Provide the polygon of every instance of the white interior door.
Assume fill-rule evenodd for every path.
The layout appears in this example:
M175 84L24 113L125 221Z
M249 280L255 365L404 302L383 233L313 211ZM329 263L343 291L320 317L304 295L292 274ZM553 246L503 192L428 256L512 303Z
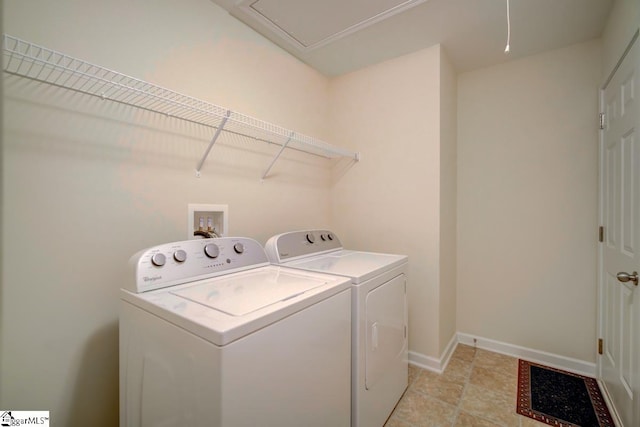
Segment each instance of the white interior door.
M601 213L604 230L604 238L600 252L599 294L600 304L600 335L603 340L602 354L598 358L599 375L618 415L625 427L640 426L640 290L635 282L620 274L640 272L640 64L639 43L637 39L600 95L601 110L604 114L604 124L600 140L601 148Z

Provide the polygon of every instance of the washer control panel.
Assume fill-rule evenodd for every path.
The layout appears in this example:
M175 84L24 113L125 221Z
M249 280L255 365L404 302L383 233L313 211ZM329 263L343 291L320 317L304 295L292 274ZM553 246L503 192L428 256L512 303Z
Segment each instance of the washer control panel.
M269 260L273 263L280 263L297 257L341 249L342 247L340 240L334 233L328 230L305 230L285 233L274 236L269 239L265 247Z
M138 252L131 257L130 264L133 270L132 279L124 289L138 293L208 278L230 273L268 265L268 260L265 252L261 245L253 239L241 237L235 237L209 239L191 240L169 243L149 248Z

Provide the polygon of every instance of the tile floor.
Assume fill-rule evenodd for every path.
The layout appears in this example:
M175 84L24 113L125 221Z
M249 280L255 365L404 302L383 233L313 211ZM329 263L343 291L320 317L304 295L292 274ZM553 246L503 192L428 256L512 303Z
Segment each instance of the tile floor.
M465 345L458 345L445 371L439 374L409 365L409 386L384 427L541 427L546 425L516 413L516 404L518 359Z

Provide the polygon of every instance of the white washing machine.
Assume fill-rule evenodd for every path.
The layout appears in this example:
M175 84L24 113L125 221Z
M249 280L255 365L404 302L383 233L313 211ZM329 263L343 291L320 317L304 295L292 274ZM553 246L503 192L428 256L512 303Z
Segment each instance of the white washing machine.
M219 238L170 243L143 250L132 257L133 280L121 290L120 337L120 427L163 426L251 427L260 426L344 426L350 426L351 318L351 295L349 279L270 265L263 248L254 240L246 238Z
M327 230L310 230L290 232L274 236L268 240L265 247L269 260L275 264L306 271L333 274L350 278L352 286L352 427L382 427L404 392L408 384L408 343L407 330L408 318L406 294L406 277L408 262L408 256L347 250L343 249L341 242L335 234Z

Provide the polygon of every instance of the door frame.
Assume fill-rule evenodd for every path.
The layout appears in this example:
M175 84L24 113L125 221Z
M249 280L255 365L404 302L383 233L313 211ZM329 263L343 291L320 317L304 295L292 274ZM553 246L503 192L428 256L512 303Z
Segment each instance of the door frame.
M603 241L599 241L597 252L597 333L596 342L604 336L603 326L604 320L603 316L604 310L604 290L605 278L603 258L604 258ZM599 145L598 150L599 154L598 165L598 222L600 226L604 226L604 143L604 129L599 129ZM598 96L598 110L600 114L604 114L604 106L605 102L604 95L605 90L633 46L639 37L640 29L637 29L632 37L625 50L603 84L599 89ZM596 378L616 425L621 426L622 424L615 407L602 380L602 355L596 352Z

